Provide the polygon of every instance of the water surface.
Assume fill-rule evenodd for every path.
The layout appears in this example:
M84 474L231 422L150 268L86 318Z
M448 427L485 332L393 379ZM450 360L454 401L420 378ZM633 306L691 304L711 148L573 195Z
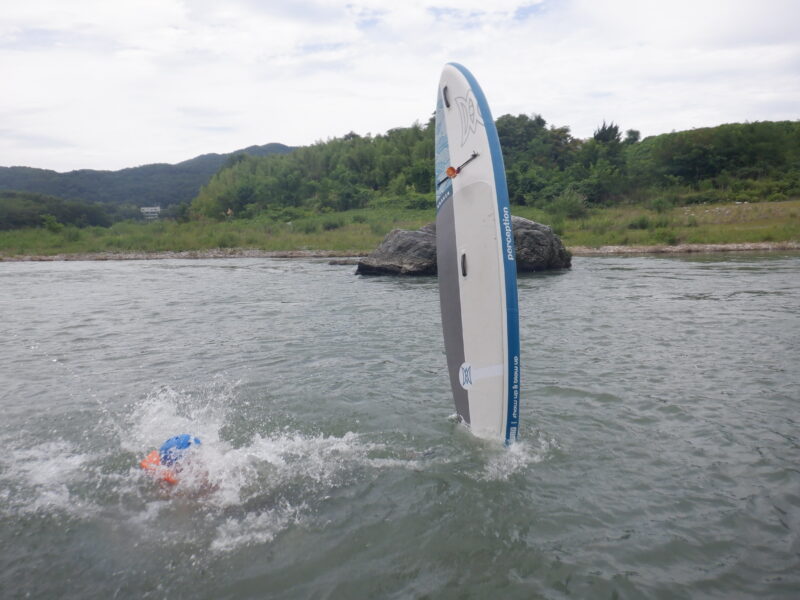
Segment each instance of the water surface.
M641 257L576 258L572 271L524 276L519 280L522 341L521 441L510 449L474 438L456 422L446 376L435 279L360 278L348 267L310 260L233 259L120 262L0 263L0 407L0 588L4 597L351 598L654 598L751 597L796 598L800 592L800 373L800 258L796 254L649 258ZM168 437L184 431L202 437L201 465L172 490L161 489L139 470L138 460Z

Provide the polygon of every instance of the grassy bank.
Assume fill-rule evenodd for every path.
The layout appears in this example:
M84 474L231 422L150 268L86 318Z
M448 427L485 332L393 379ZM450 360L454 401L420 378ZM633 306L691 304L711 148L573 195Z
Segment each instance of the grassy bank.
M359 253L371 251L392 228L417 228L433 219L432 211L396 210L377 210L360 210L307 217L289 222L278 222L268 219L233 220L222 222L204 220L184 223L165 221L146 223L124 222L115 224L109 228L93 227L30 228L0 232L0 255L47 255L76 253L194 251L218 248L247 248L269 251L296 250L329 250Z
M414 229L434 219L433 211L383 208L358 210L307 217L290 222L278 222L264 218L218 222L211 221L134 223L130 222L118 223L108 228L96 227L78 228L70 226L0 231L0 255L48 255L77 253L195 251L217 248L247 248L269 251L300 250L328 250L357 253L370 252L392 228ZM552 226L567 246L597 247L601 246L701 244L723 244L800 241L800 200L741 204L732 203L650 208L631 206L589 210L578 219L526 207L513 207L513 213Z
M695 244L738 244L743 243L800 241L800 199L780 202L704 204L679 207L649 208L638 206L626 206L591 210L579 218L569 218L523 207L516 208L513 212L518 215L551 225L567 247L632 246Z

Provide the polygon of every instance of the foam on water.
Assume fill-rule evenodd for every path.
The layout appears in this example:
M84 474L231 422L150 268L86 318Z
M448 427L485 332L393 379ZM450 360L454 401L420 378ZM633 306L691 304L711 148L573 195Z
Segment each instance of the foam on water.
M248 513L242 518L229 517L217 526L213 540L210 545L210 551L217 553L223 553L230 552L244 546L262 544L271 542L277 534L286 529L291 523L298 523L308 507L303 504L293 506L285 502L280 505L257 513Z
M514 476L525 473L534 465L546 460L553 450L559 447L557 443L553 438L546 438L542 433L538 433L536 438L529 440L523 439L514 443L507 447L500 448L488 454L483 472L479 474L478 478L489 481L507 481Z
M548 459L559 446L555 438L547 435L540 431L533 431L523 428L520 439L507 446L499 440L491 440L474 437L468 433L468 447L472 447L478 453L476 457L478 468L469 472L469 476L476 480L502 482L510 480L514 475L524 475L532 466ZM450 422L455 423L466 432L470 429L462 424L458 415L454 413L447 418Z
M423 471L463 459L466 455L440 456L445 453L434 449L424 453L382 436L349 431L337 436L266 420L262 424L263 431L243 440L226 437L226 430L242 402L238 383L219 375L196 389L176 389L167 385L157 387L142 399L128 404L121 414L101 409L95 432L87 432L84 438L105 438L101 452L82 452L81 444L58 438L14 450L3 459L2 479L9 485L4 493L6 516L42 512L123 529L143 546L165 548L189 545L195 552L230 553L247 546L269 543L287 529L313 520L319 507L340 489L373 479L383 472L399 470ZM475 456L484 469L474 476L489 481L504 481L545 459L552 445L542 439L517 443L508 448L466 436L464 451ZM195 446L182 468L177 485L159 483L137 465L143 457L169 437L184 432L200 437L203 444Z
M351 432L333 436L265 422L272 430L254 434L244 441L227 439L225 433L240 401L237 383L218 376L197 390L180 390L161 385L141 400L131 403L123 414L112 415L105 410L94 434L106 437L106 446L100 454L82 452L79 445L60 438L14 450L2 459L6 516L43 511L89 521L107 521L110 527L121 527L145 545L164 547L185 544L223 554L248 545L268 543L284 530L314 514L315 508L336 490L391 469L419 469L416 454ZM166 439L182 432L201 437L202 444L194 447L183 466L176 486L158 482L138 466L138 461Z
M85 481L89 474L85 466L93 459L91 455L78 452L74 446L63 440L49 440L29 447L12 449L1 457L3 468L1 478L8 487L6 495L5 511L12 511L24 514L42 511L64 511L85 513L92 508L72 493L70 487L77 482Z

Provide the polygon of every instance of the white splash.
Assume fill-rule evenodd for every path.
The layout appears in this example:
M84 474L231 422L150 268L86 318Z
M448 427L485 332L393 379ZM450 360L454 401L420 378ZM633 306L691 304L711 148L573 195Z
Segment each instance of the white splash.
M30 513L42 510L59 510L69 512L86 509L85 505L71 494L69 485L86 480L85 466L93 457L89 455L78 453L73 446L62 440L51 440L28 448L13 449L1 458L4 467L2 478L15 485L17 492L13 494L9 493L9 502L15 510L24 513Z
M31 511L57 512L96 522L110 536L123 529L145 549L188 544L217 553L227 553L246 546L269 543L282 532L312 516L334 491L375 477L384 470L421 468L420 456L377 435L348 432L337 435L301 431L289 426L270 430L270 423L248 439L229 440L224 436L239 405L236 384L217 377L210 384L198 390L184 391L164 385L131 405L123 415L104 413L99 429L104 435L92 438L93 445L105 439L108 449L100 454L88 454L66 440L54 440L31 447L13 450L0 458L3 510L14 516ZM193 447L181 467L177 485L157 481L137 464L153 449L180 432L200 437L202 444Z
M299 518L307 507L304 505L294 506L284 503L279 506L256 513L248 513L242 519L228 518L216 528L215 536L210 546L211 552L224 553L232 551L243 546L269 543L281 532L287 528L290 524L298 522Z
M558 447L554 439L547 439L540 435L533 441L524 440L518 441L491 454L488 459L484 471L479 478L490 481L506 481L514 475L526 471L529 467L546 459L553 449Z

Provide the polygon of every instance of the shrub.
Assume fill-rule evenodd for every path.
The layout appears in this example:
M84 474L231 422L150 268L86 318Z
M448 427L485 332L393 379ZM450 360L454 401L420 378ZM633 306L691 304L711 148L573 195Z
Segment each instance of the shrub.
M390 226L381 222L374 222L370 224L370 229L372 233L378 236L384 236L390 231Z
M340 217L330 217L323 220L322 225L323 230L328 231L334 230L339 228L345 225L345 221L343 217L339 216Z
M416 210L424 210L433 209L435 206L433 194L409 193L404 204L405 208Z
M651 209L660 214L667 212L673 208L672 202L668 199L662 196L659 196L653 200L650 204Z
M319 229L319 225L316 221L308 220L298 221L295 225L295 229L300 232L306 234L316 233Z
M81 238L81 232L77 227L73 226L69 226L64 228L62 233L64 241L69 242L78 242Z
M560 215L556 215L551 221L550 226L555 234L559 236L563 236L565 229L565 224L564 217Z
M705 191L696 192L685 195L685 204L689 205L694 204L702 204L719 202L724 200L725 194L719 190L709 190Z
M232 232L226 232L221 234L216 237L215 243L218 248L231 248L237 246L238 238Z
M652 226L657 229L662 228L669 228L671 224L670 219L666 216L661 215L652 222Z
M581 194L572 188L568 188L552 201L549 207L550 212L554 214L569 218L577 219L586 215L587 209L586 200L585 196Z
M628 229L634 229L645 230L651 228L652 224L648 216L646 215L641 215L633 220L627 225Z
M45 214L41 216L43 226L49 231L54 233L58 233L62 231L64 227L64 225L58 221L54 215L50 214Z
M677 234L673 231L669 229L658 229L655 233L655 238L660 242L664 244L671 245L676 245L679 241Z

